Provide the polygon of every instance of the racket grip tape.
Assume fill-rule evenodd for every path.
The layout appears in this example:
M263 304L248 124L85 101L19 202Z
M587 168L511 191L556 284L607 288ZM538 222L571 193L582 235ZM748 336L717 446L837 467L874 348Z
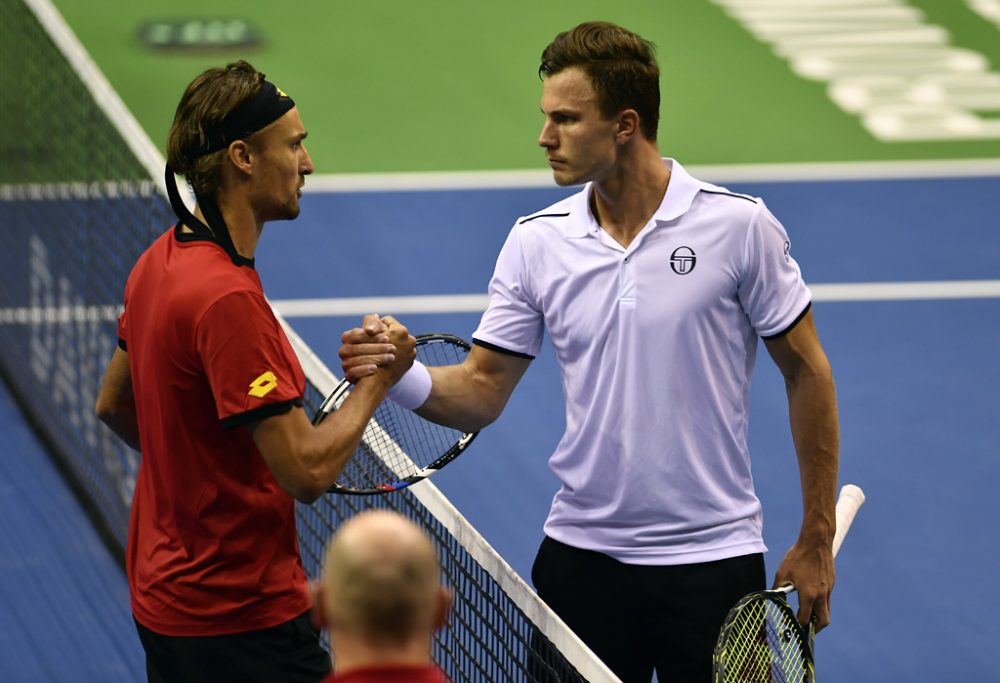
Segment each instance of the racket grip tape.
M865 495L861 488L853 484L846 484L841 489L836 506L836 529L832 547L833 556L836 556L845 537L858 511L865 501Z

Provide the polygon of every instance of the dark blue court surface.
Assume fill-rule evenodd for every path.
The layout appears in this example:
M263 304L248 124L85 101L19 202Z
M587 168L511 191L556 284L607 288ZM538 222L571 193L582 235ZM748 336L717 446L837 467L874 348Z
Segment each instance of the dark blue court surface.
M1000 328L1000 297L885 301L817 300L816 323L837 377L842 431L841 481L860 484L869 496L839 556L832 625L816 639L819 681L968 681L995 678L989 649L997 639L995 577L1000 558L996 485L1000 478L1000 367L996 352ZM0 391L0 515L0 681L131 681L143 678L141 650L131 622L124 578L4 391ZM515 217L541 209L568 191L555 189L308 194L297 222L267 226L256 263L272 300L484 293L497 254ZM996 280L1000 271L1000 178L731 184L733 189L763 196L788 229L809 284L975 280ZM483 432L468 452L432 479L523 577L527 578L556 482L545 464L563 429L563 398L555 357L547 346L525 375L501 418ZM789 435L783 383L762 348L752 390L751 448L757 490L764 503L768 569L772 574L797 533L801 506L797 469ZM289 320L309 345L339 374L339 334L359 321L354 317L302 317ZM414 333L444 331L471 337L479 313L399 314Z
M144 660L130 615L128 590L123 570L104 545L8 393L7 386L0 380L0 577L0 678L4 683L54 681L132 682L144 679Z

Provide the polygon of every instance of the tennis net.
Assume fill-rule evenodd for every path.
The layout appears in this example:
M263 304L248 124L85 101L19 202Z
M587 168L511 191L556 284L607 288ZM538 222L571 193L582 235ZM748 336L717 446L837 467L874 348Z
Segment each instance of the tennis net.
M164 161L49 0L0 0L0 117L0 372L85 500L96 522L120 554L123 550L139 455L122 444L94 416L93 407L103 370L116 344L116 322L126 278L139 253L174 220L159 180ZM454 591L455 603L450 625L437 636L434 658L455 681L617 681L429 481L409 489L377 497L328 496L297 508L301 553L308 574L318 576L324 547L340 522L365 508L395 508L421 525L436 540L446 582ZM286 324L287 330L308 377L306 409L313 412L337 379Z

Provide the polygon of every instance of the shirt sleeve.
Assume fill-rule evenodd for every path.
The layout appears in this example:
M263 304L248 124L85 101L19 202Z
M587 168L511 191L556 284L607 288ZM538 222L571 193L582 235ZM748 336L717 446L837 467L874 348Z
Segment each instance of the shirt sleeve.
M197 350L214 396L218 417L226 428L289 411L293 405L302 405L303 379L301 368L269 306L262 296L246 291L238 291L223 296L206 311L198 323L196 335Z
M488 305L473 336L474 340L503 352L533 358L539 353L544 333L544 319L531 294L530 282L518 228L516 225L511 231L498 257L495 269L488 288Z
M789 330L809 308L811 295L802 278L799 266L792 257L790 240L784 228L765 206L761 203L753 218L747 235L745 268L738 292L741 303L756 333L763 338L779 336Z

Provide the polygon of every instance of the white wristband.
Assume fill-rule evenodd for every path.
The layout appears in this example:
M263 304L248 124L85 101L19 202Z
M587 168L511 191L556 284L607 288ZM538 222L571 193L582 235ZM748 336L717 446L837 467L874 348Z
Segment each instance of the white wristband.
M432 381L429 371L421 362L415 360L409 370L400 378L398 382L389 389L388 397L401 406L409 410L415 410L425 402L431 393Z

